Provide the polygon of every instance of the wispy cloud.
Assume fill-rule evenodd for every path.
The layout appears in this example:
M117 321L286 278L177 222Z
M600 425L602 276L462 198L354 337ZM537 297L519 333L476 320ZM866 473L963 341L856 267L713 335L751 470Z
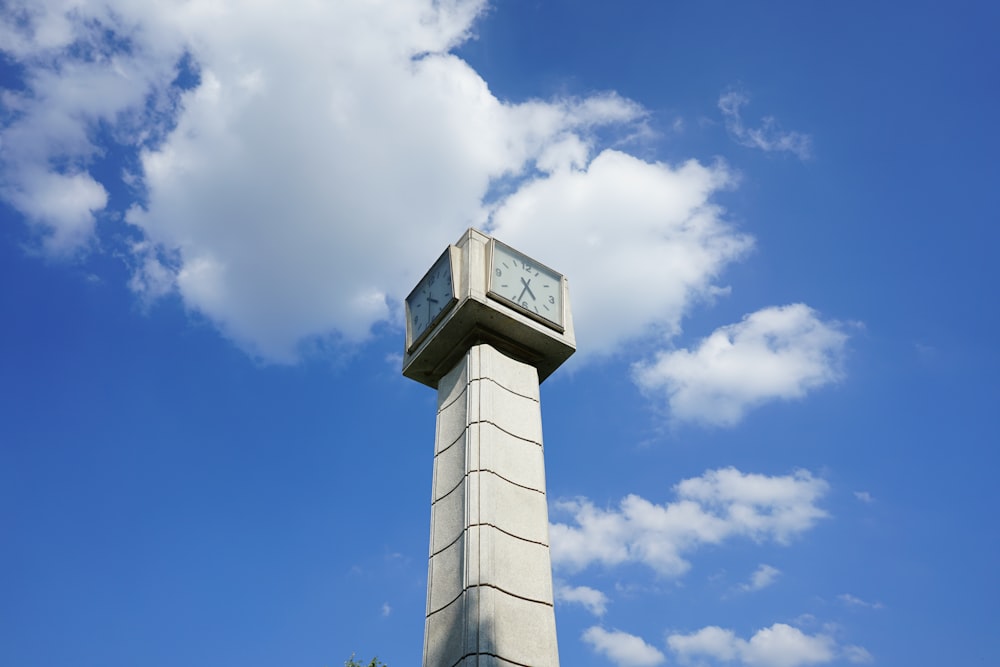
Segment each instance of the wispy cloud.
M634 365L634 377L639 386L648 392L665 396L673 420L727 426L736 425L750 408L775 400L800 398L811 390L839 380L848 337L846 326L838 322L822 320L814 310L803 304L767 308L746 316L741 322L719 328L692 350L676 350L660 352L650 361Z
M663 653L639 637L617 630L606 630L598 626L593 626L585 631L582 636L583 640L597 652L603 655L619 667L653 667L664 662L666 658Z
M842 648L842 654L845 659L854 664L866 664L874 662L874 656L866 649L860 646L854 645L847 645Z
M769 152L789 152L804 160L811 156L811 139L809 135L794 131L784 131L773 116L766 116L761 119L761 125L755 128L747 127L742 119L741 108L749 103L749 95L738 91L729 91L720 97L718 105L723 115L728 132L739 144Z
M746 592L758 591L771 585L777 580L781 573L778 569L766 564L761 564L756 571L752 574L749 582L744 583L739 586L739 590Z
M717 544L736 536L786 543L810 528L827 513L816 504L829 488L827 483L803 469L785 477L743 473L733 468L707 471L702 477L686 479L675 486L677 501L659 505L635 495L625 497L617 509L600 509L584 497L554 504L554 515L570 515L571 523L551 523L550 535L554 567L576 572L592 564L611 566L629 562L643 563L661 575L675 577L687 571L690 565L683 555L704 545Z
M880 602L870 602L850 594L845 593L837 596L837 599L848 607L874 609L882 609L884 605Z

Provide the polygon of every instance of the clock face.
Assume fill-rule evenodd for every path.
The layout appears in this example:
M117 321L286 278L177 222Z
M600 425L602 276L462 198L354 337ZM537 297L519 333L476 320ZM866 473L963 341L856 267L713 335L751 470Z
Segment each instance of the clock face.
M406 300L406 306L411 348L415 345L446 310L457 301L454 292L451 267L451 248L448 248L413 290Z
M562 276L558 273L495 240L492 245L492 259L490 269L490 293L515 305L519 310L556 328L561 331L563 326Z

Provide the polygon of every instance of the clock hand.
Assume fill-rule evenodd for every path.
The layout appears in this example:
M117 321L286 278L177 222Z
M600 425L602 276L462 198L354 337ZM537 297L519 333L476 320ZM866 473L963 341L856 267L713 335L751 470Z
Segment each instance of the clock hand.
M537 300L530 288L530 279L526 281L523 277L520 280L524 287L518 299L519 302L526 292L531 296L532 300Z

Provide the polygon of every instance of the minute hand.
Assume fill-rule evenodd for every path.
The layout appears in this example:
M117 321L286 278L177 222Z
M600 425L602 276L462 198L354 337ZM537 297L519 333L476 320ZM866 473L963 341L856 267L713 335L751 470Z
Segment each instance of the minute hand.
M517 301L521 301L523 297L526 292L531 296L532 300L537 300L530 288L530 279L526 281L524 278L520 278L523 288L517 300Z

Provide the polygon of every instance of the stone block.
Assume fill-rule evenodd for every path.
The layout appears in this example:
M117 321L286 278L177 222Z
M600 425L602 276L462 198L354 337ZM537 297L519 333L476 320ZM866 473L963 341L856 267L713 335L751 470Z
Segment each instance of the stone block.
M479 634L478 621L478 589L471 589L461 596L454 602L425 619L424 662L425 667L450 667L457 664L465 656L475 654L478 650L478 638Z
M549 605L553 605L553 597L550 554L547 546L518 539L491 527L483 526L479 528L477 549L479 553L478 581L470 580L470 584L475 583L496 588L515 596Z
M516 484L544 493L545 489L544 460L542 446L532 441L522 439L505 432L495 425L483 423L479 428L479 470L490 471Z
M433 471L433 487L432 502L435 502L452 492L464 478L466 473L468 431L465 431L456 441L435 456Z
M477 523L492 525L509 534L522 539L548 545L548 531L547 508L544 494L517 486L491 473L470 473L469 480L477 479L480 490L478 497L478 506L472 509L477 515Z
M538 401L514 393L489 380L483 379L469 383L469 422L486 421L517 437L541 444L542 438L540 405Z
M520 599L493 588L483 586L480 590L479 611L479 651L519 665L529 665L535 667L558 667L558 657L554 611L552 606Z
M469 383L469 364L472 351L470 350L456 366L441 379L438 385L438 391L437 395L438 403L438 410L447 405L453 402Z
M466 587L466 579L464 575L466 570L467 538L469 534L465 533L457 540L441 551L433 555L429 560L427 614L434 614L455 601L464 591Z
M465 431L471 421L469 412L468 387L466 385L453 401L444 405L438 411L436 423L435 454L451 446Z
M431 543L430 552L432 556L447 547L461 535L468 524L466 494L467 488L467 478L463 478L462 482L451 492L432 504L431 537Z
M481 345L478 349L478 367L474 377L483 378L488 378L509 391L529 398L537 402L539 401L539 386L537 370L533 366L513 360L489 345Z

